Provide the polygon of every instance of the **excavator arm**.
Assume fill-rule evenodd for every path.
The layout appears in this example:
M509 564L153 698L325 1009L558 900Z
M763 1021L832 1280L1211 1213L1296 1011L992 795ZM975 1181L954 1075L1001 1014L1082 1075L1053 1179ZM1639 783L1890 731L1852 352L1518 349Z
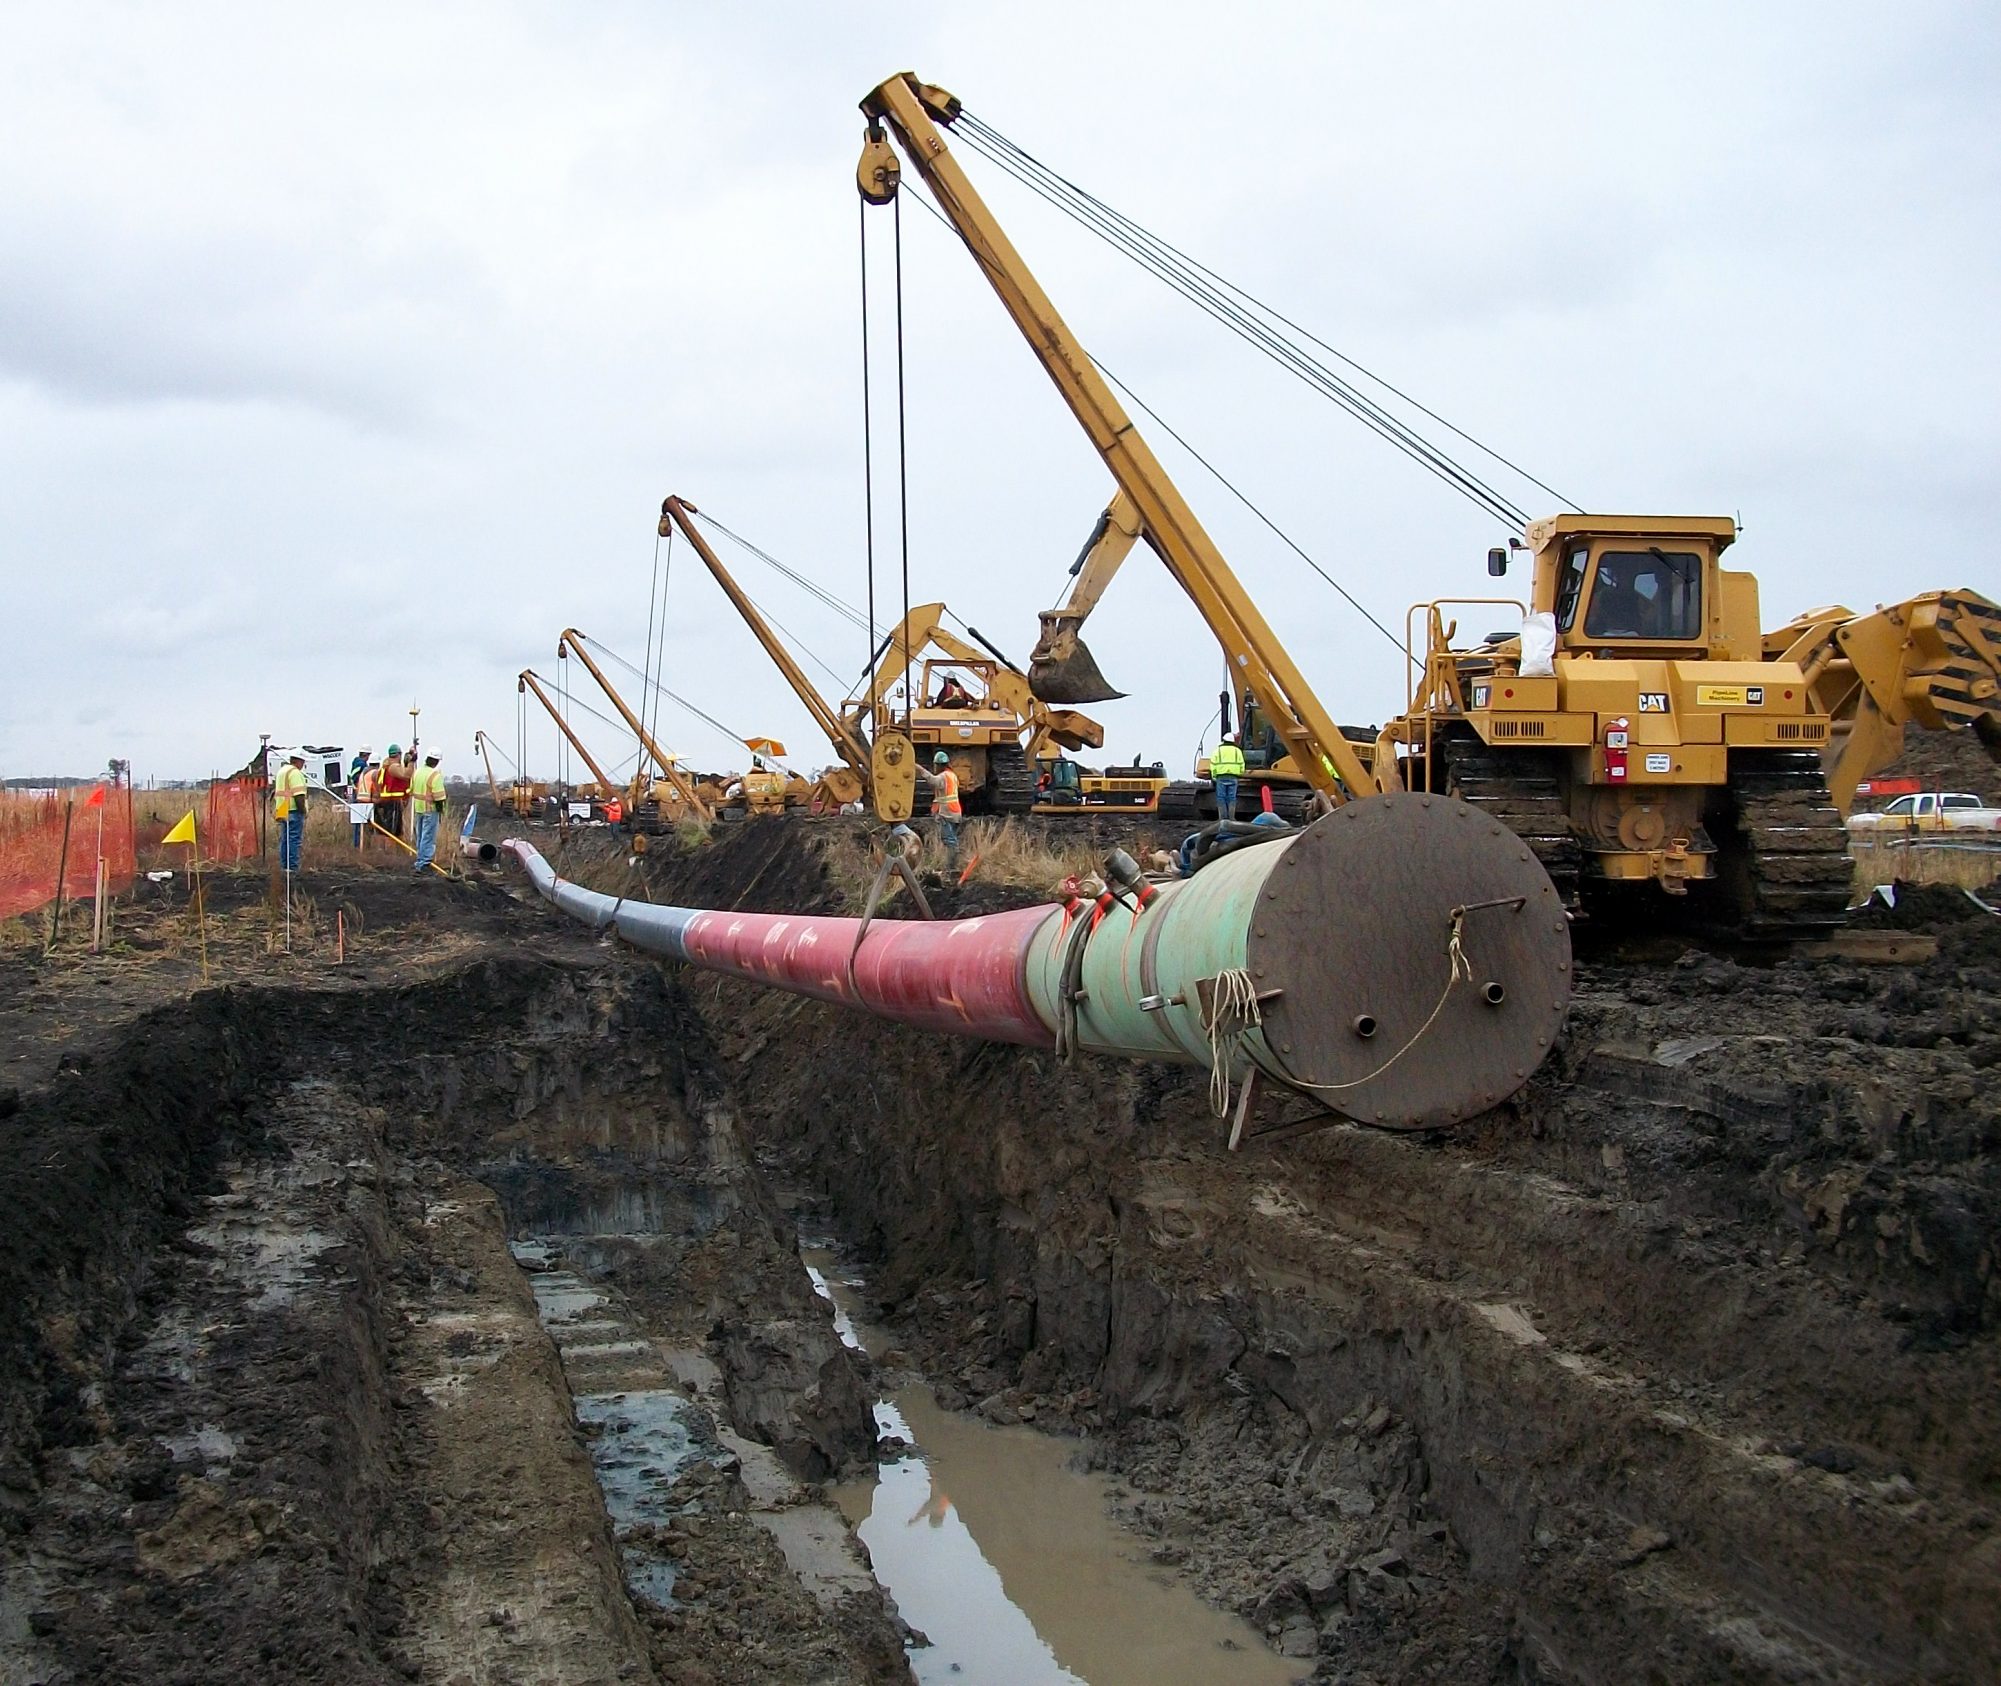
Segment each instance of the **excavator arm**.
M901 170L896 144L918 170L1087 436L1136 510L1151 544L1222 645L1232 672L1253 692L1305 777L1336 802L1375 790L1375 781L1234 574L1162 466L948 149L939 127L958 119L957 98L906 73L882 83L860 105L869 121L856 181L865 200L887 204L898 192Z
M537 676L530 670L523 670L518 677L518 690L524 690L534 695L549 714L559 730L589 768L601 789L608 793L615 792L619 788L594 758L543 688Z
M870 752L862 736L819 692L789 651L726 568L691 517L699 513L694 505L672 494L664 500L658 531L664 538L679 530L696 552L822 732L844 766L823 775L828 792L842 804L861 799L870 779Z
M1968 590L1927 593L1864 616L1839 607L1810 611L1764 637L1764 657L1798 664L1818 707L1830 717L1831 733L1826 758L1829 789L1844 816L1851 810L1859 783L1898 759L1909 725L1936 730L1973 728L1991 754L2001 761L2001 607Z
M586 649L583 635L574 628L566 628L559 636L557 652L559 660L571 652L577 656L618 711L690 812L706 823L714 822L714 811L691 780L679 768L677 759L661 748L639 718L635 715Z
M1120 490L1098 519L1092 533L1068 572L1075 582L1062 606L1039 613L1039 637L1029 659L1028 678L1033 693L1044 702L1056 704L1100 702L1124 696L1106 680L1079 632L1144 530L1136 504Z

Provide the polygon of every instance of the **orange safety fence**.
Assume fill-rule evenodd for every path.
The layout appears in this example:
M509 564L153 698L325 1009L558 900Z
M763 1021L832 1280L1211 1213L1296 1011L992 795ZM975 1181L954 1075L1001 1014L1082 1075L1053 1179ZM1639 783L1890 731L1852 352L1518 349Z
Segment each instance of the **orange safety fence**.
M238 778L213 782L208 787L205 819L200 832L201 853L207 861L234 862L259 853L259 827L265 791L260 781Z
M93 806L93 787L82 787L67 795L0 793L0 918L14 917L43 907L61 893L74 900L93 897L101 841L109 889L118 894L130 889L137 870L131 791L124 786L99 786L104 795ZM64 848L66 813L69 833L66 856Z

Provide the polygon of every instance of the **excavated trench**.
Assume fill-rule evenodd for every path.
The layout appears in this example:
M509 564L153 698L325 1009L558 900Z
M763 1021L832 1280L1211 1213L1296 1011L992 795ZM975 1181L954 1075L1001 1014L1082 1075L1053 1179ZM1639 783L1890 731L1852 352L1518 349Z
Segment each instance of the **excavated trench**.
M1328 1128L1230 1153L1189 1074L936 1039L737 983L665 972L524 898L498 913L447 963L361 987L208 991L107 1028L4 1106L0 1307L0 1680L798 1680L1120 1678L1085 1642L1093 1626L1151 1629L1188 1679L1987 1680L2001 1664L1996 1242L2001 922L1939 897L1903 915L1939 936L1938 958L1913 969L1744 964L1706 955L1588 961L1559 1056L1518 1101L1437 1139ZM704 906L831 908L823 829L772 822L650 857L637 892ZM823 1287L842 1298L838 1323L798 1253L803 1208ZM1124 1678L1172 1678L1131 1643Z

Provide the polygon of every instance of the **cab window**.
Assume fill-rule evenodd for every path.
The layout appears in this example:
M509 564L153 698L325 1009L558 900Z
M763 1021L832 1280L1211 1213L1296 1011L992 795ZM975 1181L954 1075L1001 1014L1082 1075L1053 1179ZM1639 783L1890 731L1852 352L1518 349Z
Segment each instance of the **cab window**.
M1555 609L1557 625L1560 630L1568 631L1572 625L1581 593L1589 552L1588 543L1580 542L1570 546L1564 554Z
M1980 808L1980 799L1974 794L1946 794L1943 798L1943 808L1950 810L1971 810Z
M1689 641L1700 636L1702 562L1696 553L1665 551L1656 546L1643 551L1604 551L1598 558L1585 624L1587 638Z
M1907 815L1915 812L1918 798L1907 795L1898 797L1884 808L1885 815Z

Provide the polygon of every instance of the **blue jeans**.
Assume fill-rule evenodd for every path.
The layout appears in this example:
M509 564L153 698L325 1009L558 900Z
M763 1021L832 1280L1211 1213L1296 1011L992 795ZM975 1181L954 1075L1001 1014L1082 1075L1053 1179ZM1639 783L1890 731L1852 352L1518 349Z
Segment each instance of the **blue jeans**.
M294 871L299 870L305 817L305 805L302 799L296 801L287 816L279 822L279 849L281 870Z
M1218 817L1224 820L1234 820L1237 800L1239 780L1236 776L1223 775L1213 778Z
M951 857L955 860L960 844L958 817L937 816L937 836Z
M430 865L435 855L439 826L439 817L436 811L415 815L416 858L414 870L420 873Z

